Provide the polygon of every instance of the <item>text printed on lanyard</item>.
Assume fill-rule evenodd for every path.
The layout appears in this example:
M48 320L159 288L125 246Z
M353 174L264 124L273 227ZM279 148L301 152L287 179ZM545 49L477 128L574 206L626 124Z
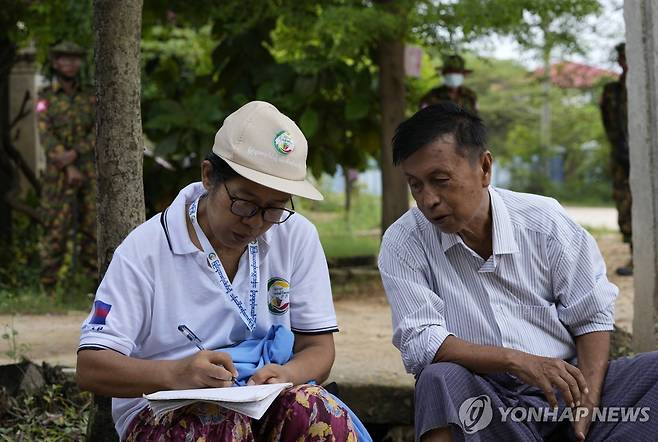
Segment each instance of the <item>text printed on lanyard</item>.
M234 290L222 264L209 241L200 226L197 219L197 212L200 196L189 206L188 214L205 255L213 271L219 286L223 288L226 295L237 310L241 318L251 332L255 329L257 317L257 297L259 289L259 247L256 240L248 244L249 264L249 281L250 285L249 296L249 313L243 303Z

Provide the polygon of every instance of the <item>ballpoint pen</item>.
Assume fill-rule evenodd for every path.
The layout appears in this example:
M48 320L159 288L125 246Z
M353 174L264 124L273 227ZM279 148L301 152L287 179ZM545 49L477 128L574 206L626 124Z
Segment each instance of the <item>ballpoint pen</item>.
M206 350L201 341L186 325L182 324L178 326L178 330L189 340L196 345L197 348L202 351Z
M186 326L186 325L182 324L177 327L180 332L200 350L202 351L206 350L201 340ZM237 382L236 378L232 375L230 381L236 384Z

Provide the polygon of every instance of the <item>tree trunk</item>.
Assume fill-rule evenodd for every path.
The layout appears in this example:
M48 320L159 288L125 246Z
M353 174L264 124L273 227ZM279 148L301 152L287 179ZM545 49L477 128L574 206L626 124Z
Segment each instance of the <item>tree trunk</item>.
M548 41L549 25L548 20L542 20L541 28L543 33L544 39L543 47L541 48L544 67L542 79L542 106L540 122L540 159L539 157L540 178L539 182L534 183L534 187L529 190L534 193L544 193L547 189L551 179L550 175L551 139L551 108L550 103L551 81L551 63L552 43Z
M346 218L349 218L349 214L351 207L351 203L353 187L353 182L351 179L349 169L343 166L344 183L345 187L345 202L344 206Z
M140 51L142 0L94 0L94 25L96 32L96 56L95 60L98 104L96 126L96 157L98 185L98 240L99 280L103 277L116 248L131 230L145 220L142 171L143 151L140 105ZM111 416L111 399L95 396L88 427L88 440L99 441L118 441Z
M382 40L379 45L378 50L379 80L379 92L381 112L381 127L382 141L380 161L382 180L382 216L381 223L382 233L398 218L409 209L408 194L406 182L400 170L393 166L392 143L392 138L398 125L403 121L406 105L405 89L404 52L404 42L396 38L396 40Z

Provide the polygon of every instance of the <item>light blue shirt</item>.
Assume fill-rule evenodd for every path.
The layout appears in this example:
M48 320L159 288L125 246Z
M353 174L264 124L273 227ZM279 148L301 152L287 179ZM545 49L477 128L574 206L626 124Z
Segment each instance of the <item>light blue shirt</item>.
M486 261L466 245L458 234L444 234L428 221L417 208L412 208L385 232L379 257L379 266L386 294L392 310L393 343L400 351L407 371L416 375L431 362L446 337L452 335L476 344L512 348L533 354L570 360L576 356L574 337L591 332L612 330L614 322L614 302L619 289L606 278L606 267L595 241L589 233L571 219L555 199L489 187L492 221L493 254Z

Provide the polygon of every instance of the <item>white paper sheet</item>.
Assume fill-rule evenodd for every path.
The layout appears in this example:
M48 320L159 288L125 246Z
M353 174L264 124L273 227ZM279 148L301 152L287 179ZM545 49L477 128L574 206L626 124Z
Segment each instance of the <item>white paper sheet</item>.
M218 388L161 391L143 396L148 400L150 408L158 418L170 411L189 405L195 402L202 401L213 403L256 419L260 419L282 390L292 387L292 383L278 383L249 386Z

